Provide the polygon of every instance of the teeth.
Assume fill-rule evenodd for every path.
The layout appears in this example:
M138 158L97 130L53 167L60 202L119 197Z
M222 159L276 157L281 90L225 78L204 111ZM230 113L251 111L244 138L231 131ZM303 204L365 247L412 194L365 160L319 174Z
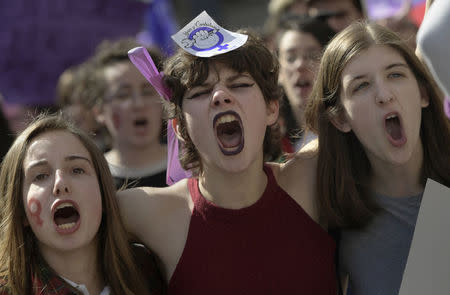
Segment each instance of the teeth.
M61 229L69 229L75 226L76 223L74 222L70 222L72 223L61 224L57 226Z
M221 117L217 120L216 124L225 123L231 122L236 120L235 116L228 114L230 115L225 115Z
M392 119L397 117L397 115L391 115L387 117L385 118L387 119Z
M61 204L57 206L55 210L61 209L67 207L75 207L70 203L61 203Z

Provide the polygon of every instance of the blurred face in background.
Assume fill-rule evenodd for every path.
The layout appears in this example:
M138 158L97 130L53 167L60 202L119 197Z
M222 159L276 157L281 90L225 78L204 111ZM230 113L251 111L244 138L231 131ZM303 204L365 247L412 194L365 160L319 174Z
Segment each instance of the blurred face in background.
M339 32L348 26L352 22L362 18L362 14L355 6L352 0L317 0L315 1L311 1L310 8L310 15L318 15L326 13L333 14L329 17L327 19L329 26L337 32Z
M288 30L281 37L279 43L279 51L280 71L279 82L283 88L298 122L300 122L304 109L310 95L317 71L319 65L322 47L317 39L310 33L294 30Z
M162 105L158 93L134 66L131 62L123 61L106 67L105 72L105 79L108 86L103 104L98 119L105 124L113 139L113 147L132 148L142 148L147 147L152 144L159 144L162 124Z
M95 118L95 115L92 109L88 109L87 107L80 103L73 103L75 104L68 105L63 107L62 110L65 116L74 122L76 126L80 128L89 134L95 133L98 128L98 124Z

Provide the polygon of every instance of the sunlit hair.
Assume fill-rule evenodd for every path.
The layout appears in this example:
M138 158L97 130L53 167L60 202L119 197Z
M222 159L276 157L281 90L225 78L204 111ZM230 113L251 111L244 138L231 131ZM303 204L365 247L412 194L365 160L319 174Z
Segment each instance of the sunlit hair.
M128 237L120 217L118 205L115 196L115 190L111 174L102 153L87 135L75 127L60 115L46 115L41 115L22 132L15 141L3 161L0 174L0 276L14 295L31 294L31 270L36 270L39 255L36 239L30 227L24 225L25 216L22 191L24 176L23 163L28 149L33 140L38 136L45 133L55 131L64 131L77 137L90 154L97 177L102 197L103 214L98 234L99 246L98 250L101 268L105 281L111 288L113 294L148 294L144 281L137 269L130 249Z
M232 51L211 57L205 58L194 56L181 49L171 58L167 60L164 66L164 80L166 84L172 91L172 102L166 106L168 112L169 118L176 118L180 125L180 132L185 142L185 147L184 152L180 156L180 161L184 169L202 170L199 155L187 132L185 121L182 111L183 96L187 90L194 87L202 84L208 78L210 65L218 64L222 64L239 73L248 72L260 88L264 97L266 104L272 101L279 101L281 97L280 90L278 86L278 79L279 65L277 60L265 46L262 41L253 34L247 31L242 30L238 33L248 34L248 41L242 46ZM264 160L269 161L277 158L281 152L280 143L280 136L278 123L267 127L264 139Z
M331 226L355 227L364 226L377 211L377 207L369 197L369 182L372 175L372 168L361 144L353 132L344 133L340 131L331 123L330 118L343 116L343 109L340 99L340 95L342 91L342 72L353 58L373 45L383 45L394 49L403 57L413 73L418 83L421 94L429 98L429 106L422 109L420 136L423 146L424 157L421 176L421 181L423 185L429 177L448 186L450 185L450 129L442 108L442 94L426 68L406 44L395 33L380 25L364 22L355 22L335 37L327 47L322 58L316 82L313 88L310 102L307 107L306 114L307 126L319 134L318 182L317 187L322 218Z

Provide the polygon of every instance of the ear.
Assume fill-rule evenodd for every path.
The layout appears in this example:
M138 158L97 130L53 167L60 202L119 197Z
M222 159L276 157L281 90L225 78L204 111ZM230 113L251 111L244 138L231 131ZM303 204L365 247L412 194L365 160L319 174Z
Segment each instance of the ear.
M347 133L351 131L352 130L351 126L348 122L347 119L343 113L339 113L338 115L330 116L330 120L333 125L339 130L344 133Z
M175 134L180 142L184 143L184 140L179 130L180 126L179 125L178 119L174 118L175 119L170 119L172 125L172 129L173 129Z
M279 115L279 100L273 100L268 103L266 107L267 119L267 125L270 126L276 123L278 119Z
M427 96L422 96L421 99L421 107L424 108L428 107L429 105L429 97Z
M428 107L429 105L429 97L425 90L425 88L424 90L422 86L420 89L421 95L421 107L424 108Z

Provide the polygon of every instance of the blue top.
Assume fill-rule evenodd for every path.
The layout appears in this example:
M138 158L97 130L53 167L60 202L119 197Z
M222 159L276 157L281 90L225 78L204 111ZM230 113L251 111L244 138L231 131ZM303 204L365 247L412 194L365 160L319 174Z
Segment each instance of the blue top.
M379 213L367 226L359 230L343 230L339 248L340 273L349 275L349 286L352 295L398 295L408 255L422 198L422 194L414 196L396 198L379 195L375 195L376 201L382 209Z

